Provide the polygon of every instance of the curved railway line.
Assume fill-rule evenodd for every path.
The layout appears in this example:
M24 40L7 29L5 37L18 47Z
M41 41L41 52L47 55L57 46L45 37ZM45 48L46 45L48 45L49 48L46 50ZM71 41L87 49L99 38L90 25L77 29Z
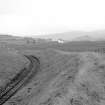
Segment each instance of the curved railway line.
M38 58L32 55L25 55L25 56L30 62L29 66L27 69L26 67L21 70L11 81L12 82L9 82L2 90L1 88L0 95L0 105L2 105L7 101L19 90L26 85L33 76L35 76L35 75L38 71L40 66L40 62Z

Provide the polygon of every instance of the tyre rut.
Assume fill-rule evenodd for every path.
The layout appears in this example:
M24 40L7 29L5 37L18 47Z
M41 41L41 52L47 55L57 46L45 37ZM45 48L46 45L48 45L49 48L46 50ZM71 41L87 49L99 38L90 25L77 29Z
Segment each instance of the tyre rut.
M25 55L25 56L30 62L29 67L28 68L24 68L11 80L12 81L8 83L0 92L1 92L0 95L0 105L2 105L7 101L18 91L22 88L28 83L31 78L32 80L33 75L34 77L36 73L37 74L38 71L40 66L40 62L38 58L34 56L30 55L29 56Z

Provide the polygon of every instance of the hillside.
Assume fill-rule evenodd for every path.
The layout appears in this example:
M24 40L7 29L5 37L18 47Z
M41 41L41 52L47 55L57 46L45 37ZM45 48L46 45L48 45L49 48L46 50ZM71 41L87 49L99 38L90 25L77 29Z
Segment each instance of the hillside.
M64 43L58 43L57 41L53 41L49 40L48 41L44 40L39 40L32 38L24 37L26 38L20 38L20 37L18 38L14 36L3 36L2 34L0 42L0 47L4 48L11 49L14 51L15 50L19 52L23 52L22 53L24 52L31 51L31 52L35 50L41 50L50 48L57 49L65 51L78 52L84 52L88 51L97 52L101 52L101 53L105 52L105 43L104 39L102 40L96 40L92 41L94 40L90 37L89 36L79 37L79 41L78 38L73 41L71 41ZM81 40L82 38L82 42Z
M75 37L77 39L79 37L89 36L90 41L92 39L93 41L93 39L96 40L94 39L99 40L105 40L105 30L100 30L96 31L92 31L90 32L82 31L71 31L60 33L46 35L40 36L42 35L36 36L32 36L36 38L37 37L42 38L46 38L57 39L61 39L69 41L75 40ZM91 38L91 37L92 37L93 38Z
M0 49L0 88L4 86L7 83L25 66L29 63L26 58L23 57L24 54L34 55L39 58L40 62L40 68L38 74L34 77L32 79L25 87L20 90L5 103L5 105L105 105L105 86L105 54L104 56L105 50L105 42L104 40L98 41L90 41L92 37L86 36L82 37L82 41L81 42L81 37L79 37L79 41L72 41L64 43L59 43L55 41L50 41L46 42L46 41L37 42L33 43L35 39L29 38L20 38L8 36L1 36Z
M105 56L97 53L93 53L89 52L82 53L72 52L74 53L68 52L66 52L58 50L48 49L50 50L46 50L33 52L33 54L40 58L41 63L40 67L40 71L27 86L22 89L9 100L6 104L6 105L10 105L14 104L19 105L104 105L105 101L104 102L105 95L104 97L105 92L104 88L105 76L104 78L105 71L104 66L105 68Z

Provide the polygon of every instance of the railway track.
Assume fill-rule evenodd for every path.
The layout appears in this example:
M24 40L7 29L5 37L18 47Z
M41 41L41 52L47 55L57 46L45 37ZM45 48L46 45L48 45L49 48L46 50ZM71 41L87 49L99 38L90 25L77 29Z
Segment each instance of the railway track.
M12 82L9 82L2 90L1 88L0 95L0 105L2 105L7 101L18 91L23 87L30 81L28 80L32 80L31 79L38 71L40 66L40 62L38 58L34 56L30 55L29 56L25 55L25 56L30 62L30 63L28 68L24 68L10 81Z

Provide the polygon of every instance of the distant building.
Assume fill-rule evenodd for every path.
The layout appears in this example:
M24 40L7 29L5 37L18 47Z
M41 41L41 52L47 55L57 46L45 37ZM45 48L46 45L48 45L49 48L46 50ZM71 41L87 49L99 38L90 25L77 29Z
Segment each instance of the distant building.
M58 43L62 43L66 42L62 39L58 39L58 41L57 39Z

